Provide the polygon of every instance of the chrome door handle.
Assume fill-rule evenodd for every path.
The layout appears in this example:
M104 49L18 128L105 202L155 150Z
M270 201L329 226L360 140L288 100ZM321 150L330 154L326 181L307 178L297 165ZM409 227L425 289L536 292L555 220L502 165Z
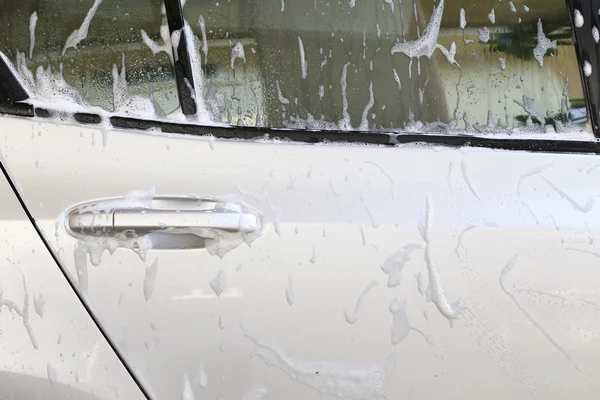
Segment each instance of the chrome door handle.
M114 234L124 232L134 232L139 236L158 231L174 232L191 233L195 230L206 229L215 229L233 232L251 232L257 230L260 226L259 220L255 215L248 213L238 213L226 210L206 211L196 211L134 210L121 210L117 209L104 214L88 212L70 215L68 222L69 229L79 234L91 234L95 236L99 234Z
M261 221L258 214L231 203L222 203L212 200L164 196L151 199L151 207L123 206L114 200L108 200L85 204L73 208L67 213L66 222L66 229L74 236L94 236L113 235L121 233L133 233L139 237L150 233L157 232L176 234L191 234L202 236L203 230L217 230L229 232L246 233L257 231L261 229ZM115 208L110 207L111 201L114 201Z

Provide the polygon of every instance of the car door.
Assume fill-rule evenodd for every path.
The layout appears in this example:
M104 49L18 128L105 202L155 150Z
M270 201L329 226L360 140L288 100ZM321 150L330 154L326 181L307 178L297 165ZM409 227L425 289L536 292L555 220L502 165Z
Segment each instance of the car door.
M570 8L561 0L531 3L486 1L476 9L461 0L402 2L212 2L95 1L51 11L50 5L22 2L9 17L19 21L3 37L6 82L0 140L4 166L42 237L150 398L371 399L375 398L530 399L588 398L597 392L599 280L597 160L595 92L597 82L592 41L596 14L591 7Z

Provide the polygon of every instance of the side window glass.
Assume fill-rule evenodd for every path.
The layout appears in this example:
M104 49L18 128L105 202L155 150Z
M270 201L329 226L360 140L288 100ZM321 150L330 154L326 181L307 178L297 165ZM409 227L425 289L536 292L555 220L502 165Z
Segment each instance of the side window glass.
M324 129L433 132L445 131L496 132L546 132L565 129L564 124L585 124L587 120L581 82L565 0L502 1L487 0L474 4L465 0L364 1L344 0L339 2L270 0L211 2L188 0L184 9L185 16L198 38L205 78L205 99L215 104L216 120L233 124Z
M173 68L168 29L161 13L162 0L48 0L0 0L0 49L18 69L24 83L44 100L56 106L63 100L135 116L155 117L169 114L179 106Z
M231 0L220 2L188 0L184 3L184 16L195 37L186 41L194 69L194 87L183 79L176 83L172 48L183 38L182 31L169 32L162 0L0 0L0 49L16 65L25 84L50 101L65 98L120 114L150 119L181 118L177 88L190 90L204 117L187 116L190 123L213 123L278 128L433 133L492 133L519 134L584 131L588 121L568 10L564 0L499 1L485 0L476 5L466 0L421 0L368 2L359 0L294 2L287 0Z

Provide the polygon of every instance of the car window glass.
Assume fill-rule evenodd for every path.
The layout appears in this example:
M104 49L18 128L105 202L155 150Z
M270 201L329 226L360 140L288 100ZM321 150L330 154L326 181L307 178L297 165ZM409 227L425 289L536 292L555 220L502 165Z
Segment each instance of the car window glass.
M210 72L206 76L206 98L218 103L218 120L236 124L329 129L394 130L477 130L510 128L537 124L541 131L556 128L556 121L586 122L583 94L567 9L564 0L502 2L486 0L477 3L461 0L382 1L370 2L355 0L333 2L320 0L300 2L277 0L210 2L188 0L183 11L197 36L207 38L203 63Z
M14 65L26 66L37 80L37 90L49 90L60 91L61 84L56 76L62 74L65 83L75 90L75 94L62 94L81 99L78 101L110 111L120 108L118 102L127 103L112 94L121 78L126 78L129 95L128 101L134 103L142 98L154 107L159 115L173 111L179 104L171 59L170 43L166 43L170 52L159 52L155 55L152 50L145 42L152 42L157 49L163 44L161 36L162 2L157 0L52 0L48 1L30 0L0 0L0 49ZM139 109L144 107L139 104L121 104L121 108ZM112 79L115 67L119 79Z
M198 124L226 123L236 125L282 128L438 133L526 133L577 132L576 124L587 125L583 92L567 8L563 0L504 1L483 0L475 6L466 0L423 0L363 2L357 0L292 2L287 0L215 1L188 0L184 5L184 16L194 35L188 48L195 69L194 88L189 88L204 117L187 119ZM189 85L189 81L175 83L171 46L177 46L182 32L168 33L162 0L106 0L63 2L0 0L5 27L0 38L0 48L15 64L26 64L31 71L43 67L62 74L67 84L89 104L150 119L165 117L179 105L175 86ZM34 15L37 22L33 52L30 32ZM88 25L89 30L80 41L81 33ZM157 105L158 112L145 112ZM39 74L36 90L40 91Z

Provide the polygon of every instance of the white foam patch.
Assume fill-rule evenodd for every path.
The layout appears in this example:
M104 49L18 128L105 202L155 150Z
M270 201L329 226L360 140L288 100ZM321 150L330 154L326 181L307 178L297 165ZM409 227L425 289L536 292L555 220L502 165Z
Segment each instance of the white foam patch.
M453 41L450 51L437 43L439 35L441 22L444 8L444 0L441 0L439 4L435 9L422 35L417 40L394 44L391 50L391 54L402 53L412 59L418 59L421 57L431 58L435 50L439 49L446 58L450 64L458 64L454 59L456 51L456 46Z
M23 303L22 307L13 301L3 297L3 292L0 286L0 308L3 306L7 308L13 315L15 314L21 317L23 325L30 339L32 346L35 350L39 349L39 345L29 320L29 294L24 274L18 266L8 259L7 260L16 267L17 267L22 279L23 289Z
M287 288L286 289L286 298L287 302L291 307L295 301L294 281L292 276L290 273L289 278L289 284Z
M41 318L43 318L45 305L45 299L42 293L37 296L34 295L34 309L37 315Z
M391 342L394 346L407 338L411 330L417 332L429 343L431 343L428 337L419 329L411 325L408 318L406 306L406 301L400 301L394 298L389 306L389 310L392 315L392 325L390 330L391 334Z
M117 65L113 65L112 75L113 79L113 98L115 114L136 117L151 120L155 118L158 113L159 108L150 98L143 96L130 94L128 88L126 78L125 57L123 53L122 60L121 71L119 72Z
M263 399L266 395L267 394L267 390L265 386L261 383L256 383L242 395L242 400L259 400Z
M79 43L87 38L89 27L92 20L96 12L102 1L103 0L95 0L92 6L89 10L84 19L80 27L76 29L69 35L62 51L63 57L69 48L77 49Z
M146 266L145 270L145 274L143 286L143 291L145 300L147 303L150 299L154 291L157 274L158 264L158 258L156 258L150 266Z
M488 28L487 27L483 27L485 28L479 30L478 34L478 38L482 43L486 43L489 41L490 37L490 32Z
M201 49L204 54L205 60L204 59L205 64L207 62L208 50L208 43L206 33L206 27L204 18L201 14L198 18L198 26L200 27L202 38L202 47Z
M193 117L187 116L189 118L202 125L210 125L212 121L212 117L211 114L206 106L204 98L204 74L201 65L201 60L199 52L199 44L197 39L187 21L185 21L183 31L185 34L186 43L191 66L192 76L194 83L194 98L196 102L197 112Z
M495 10L492 8L491 12L488 14L488 18L492 24L495 24L496 20L495 14Z
M57 374L53 364L49 361L47 363L47 375L49 382L53 385L55 385L57 382Z
M342 130L352 130L352 124L351 126L350 116L348 112L348 103L346 89L347 91L347 69L350 64L349 62L345 63L343 68L342 73L340 80L342 96L342 119L338 123L339 128Z
M388 275L388 281L387 286L391 288L399 286L401 281L401 274L406 264L410 259L410 257L415 250L423 248L420 245L411 243L406 245L402 248L394 253L385 260L381 267L381 270Z
M375 281L371 281L360 294L357 299L354 310L351 314L344 309L344 317L349 324L353 324L357 322L360 317L360 311L365 298L368 293L379 284Z
M425 259L427 270L429 277L428 281L429 285L426 291L426 300L434 303L440 314L446 318L452 327L454 320L458 319L459 315L466 309L460 300L454 303L450 302L446 295L439 272L433 257L431 242L433 214L433 207L428 196L426 202L426 209L425 224L421 229L422 236L426 244L425 251Z
M161 25L159 29L159 33L162 41L162 43L158 43L150 38L146 32L142 28L140 31L142 40L149 48L154 56L162 52L166 53L170 60L173 65L174 61L172 48L171 41L166 13L164 5L162 6L161 15L162 13Z
M211 280L209 284L210 286L213 290L217 297L219 297L223 292L226 288L227 284L227 280L225 272L223 270L219 270L216 277L212 280Z
M538 19L537 28L537 36L538 42L536 46L533 51L534 58L537 60L540 67L543 67L544 63L543 59L546 53L550 49L556 49L557 41L552 41L548 39L544 33L543 29L543 25L541 19Z
M318 392L322 395L328 395L343 399L365 400L387 397L385 387L388 380L395 367L395 357L392 355L382 362L374 364L370 363L347 363L297 360L274 344L250 332L242 325L244 335L255 345L250 357L259 358L268 366L277 368L291 379L305 386Z
M35 35L38 18L37 12L34 11L31 15L30 18L29 28L30 34L29 58L32 59L33 55L33 52L35 44Z
M300 59L301 73L302 79L306 79L307 73L307 63L305 57L305 52L303 43L301 38L299 36L298 38L298 42L300 55Z
M231 51L230 65L232 69L235 69L235 62L238 58L239 59L243 60L244 63L246 63L246 59L243 45L239 40L233 47Z
M184 373L184 377L183 384L181 399L184 400L195 400L195 396L193 390L191 382L187 373Z
M584 70L584 75L587 77L591 76L592 72L592 65L591 65L588 60L584 61L583 72Z
M580 11L581 10L575 9L574 12L574 22L576 27L579 28L583 27L584 23L584 19Z

